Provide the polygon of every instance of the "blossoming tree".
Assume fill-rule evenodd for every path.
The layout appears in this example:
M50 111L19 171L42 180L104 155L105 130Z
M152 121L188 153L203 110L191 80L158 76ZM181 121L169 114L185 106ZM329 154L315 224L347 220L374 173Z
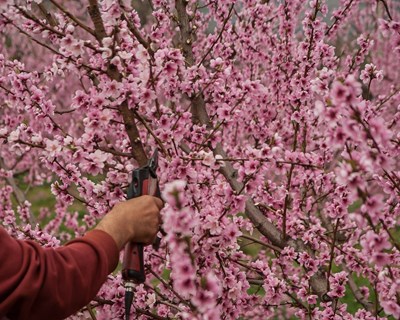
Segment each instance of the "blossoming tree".
M343 0L333 3L322 0L218 0L182 0L118 1L0 0L0 221L14 237L36 240L46 246L56 246L87 231L117 202L124 198L132 169L144 165L156 147L160 151L159 179L166 204L162 212L164 235L159 251L146 247L147 283L136 287L133 312L140 319L370 319L400 319L400 204L399 125L400 115L400 3L394 0ZM123 317L123 288L120 274L116 272L107 281L93 302L72 318L77 319L88 310L93 319L119 319ZM54 208L42 208L35 215L26 196L26 185L31 190L50 183L55 200ZM84 204L84 213L71 210L76 203Z

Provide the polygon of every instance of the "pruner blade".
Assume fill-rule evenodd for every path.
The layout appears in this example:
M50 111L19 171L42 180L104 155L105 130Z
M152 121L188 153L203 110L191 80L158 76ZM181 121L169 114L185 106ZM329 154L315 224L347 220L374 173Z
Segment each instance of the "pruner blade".
M148 166L152 175L155 177L156 177L156 172L158 165L158 149L155 149L155 150L151 158L149 159Z

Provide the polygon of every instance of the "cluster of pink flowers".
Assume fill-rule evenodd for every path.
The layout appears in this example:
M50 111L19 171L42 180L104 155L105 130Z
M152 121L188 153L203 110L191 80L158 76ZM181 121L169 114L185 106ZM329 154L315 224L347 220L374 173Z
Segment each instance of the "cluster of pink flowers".
M89 1L101 16L91 15L80 1L0 1L0 224L15 237L35 240L46 246L57 246L85 233L118 202L124 199L132 170L140 166L156 147L160 155L158 175L166 207L162 210L164 235L159 250L145 248L147 283L136 287L133 311L138 318L229 319L400 319L400 253L399 230L400 208L400 68L400 4L395 0L340 0L236 1L152 0L151 6L138 1ZM123 318L123 283L119 274L110 275L93 304L98 319ZM36 189L51 191L55 205L37 207Z
M377 70L376 66L372 64L366 64L365 69L361 71L360 78L364 84L367 84L374 79L377 79L377 81L382 81L384 76L382 70Z

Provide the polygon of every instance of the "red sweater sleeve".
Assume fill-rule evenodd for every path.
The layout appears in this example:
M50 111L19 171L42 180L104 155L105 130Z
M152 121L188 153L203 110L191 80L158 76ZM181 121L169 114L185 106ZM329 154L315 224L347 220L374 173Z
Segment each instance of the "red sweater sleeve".
M84 237L73 240L64 246L56 249L44 248L32 241L24 241L16 240L9 236L4 229L0 227L0 319L6 316L10 319L24 320L63 319L73 314L92 300L106 279L107 275L116 268L118 261L118 249L112 237L103 231L95 230L88 232Z

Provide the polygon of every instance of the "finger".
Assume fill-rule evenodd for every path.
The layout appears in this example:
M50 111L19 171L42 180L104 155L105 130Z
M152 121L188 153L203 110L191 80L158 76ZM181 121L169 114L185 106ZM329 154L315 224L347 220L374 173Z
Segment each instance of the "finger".
M154 200L159 210L161 210L163 208L164 204L164 203L160 198L156 197L154 197Z

